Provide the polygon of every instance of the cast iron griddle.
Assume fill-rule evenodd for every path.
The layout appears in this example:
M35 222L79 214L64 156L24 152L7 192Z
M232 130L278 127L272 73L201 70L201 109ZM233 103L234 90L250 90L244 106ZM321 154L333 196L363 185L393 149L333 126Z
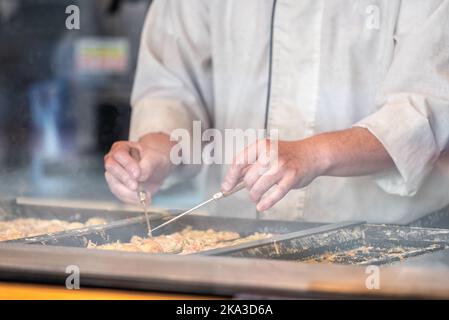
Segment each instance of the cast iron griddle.
M235 246L201 252L196 254L205 255L272 259L319 263L329 263L357 265L374 264L389 264L402 261L410 257L422 255L449 247L449 230L387 225L374 225L361 222L347 222L335 224L246 219L191 215L184 218L157 231L154 236L169 234L180 231L187 227L199 230L213 229L217 231L236 231L243 237L259 232L276 234L273 238L250 242ZM127 243L135 235L145 238L147 231L145 221L140 212L125 214L138 216L110 222L106 225L96 226L46 235L9 241L29 244L85 248L89 242L99 245L118 241ZM94 216L104 217L112 213L74 208L64 213L65 216L89 217ZM21 210L32 216L45 217L44 211L48 209L52 217L56 213L54 208L21 207ZM152 222L154 226L161 224L174 216L174 212L166 215L152 215ZM115 213L118 217L121 213Z

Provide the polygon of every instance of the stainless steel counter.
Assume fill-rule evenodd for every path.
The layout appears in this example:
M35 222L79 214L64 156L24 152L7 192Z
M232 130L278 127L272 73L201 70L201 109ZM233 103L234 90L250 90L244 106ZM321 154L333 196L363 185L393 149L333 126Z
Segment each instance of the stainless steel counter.
M192 293L225 296L249 295L306 298L335 298L339 297L376 298L449 298L449 281L448 252L440 253L423 265L408 263L401 264L391 267L379 268L380 290L369 290L365 284L369 276L365 267L353 267L252 259L213 257L154 255L135 253L112 252L71 248L37 246L16 244L0 244L0 280L24 282L51 283L65 287L67 265L79 266L82 287L100 287L184 293ZM442 263L434 263L432 259L441 259ZM122 264L124 256L130 263Z

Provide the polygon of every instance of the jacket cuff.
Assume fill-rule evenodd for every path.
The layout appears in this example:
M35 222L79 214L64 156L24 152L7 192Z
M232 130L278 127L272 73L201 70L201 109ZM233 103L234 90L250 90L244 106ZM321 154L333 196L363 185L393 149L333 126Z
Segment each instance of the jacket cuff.
M390 172L379 174L372 177L382 189L388 193L403 196L412 196L416 194L425 178L429 173L439 154L431 126L427 117L420 109L415 107L412 99L403 96L392 98L378 111L357 123L353 126L365 128L370 131L383 145L395 163L396 169Z
M150 133L164 133L170 136L173 131L177 129L185 129L191 132L193 118L189 114L189 113L180 101L149 99L143 99L132 107L131 122L129 139L132 141L138 141L143 136Z

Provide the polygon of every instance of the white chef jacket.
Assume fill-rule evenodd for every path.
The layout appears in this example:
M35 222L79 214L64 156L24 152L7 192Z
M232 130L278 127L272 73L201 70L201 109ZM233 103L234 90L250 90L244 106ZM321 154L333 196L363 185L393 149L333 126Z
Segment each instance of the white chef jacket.
M355 126L366 128L379 139L394 161L395 170L365 177L318 177L309 187L292 191L272 209L263 214L262 218L289 219L329 222L349 220L389 223L406 223L449 204L449 178L442 169L447 162L441 155L449 141L449 1L441 0L256 0L156 0L151 7L144 27L132 100L132 115L130 139L135 140L148 132L163 132L169 134L176 128L191 129L193 120L201 120L205 128L264 128L266 119L268 129L278 129L280 140L297 140L321 133L349 128ZM232 216L255 217L255 206L244 191L228 199L219 201L210 209L212 213ZM217 190L228 168L224 166L207 166L205 195L209 196Z

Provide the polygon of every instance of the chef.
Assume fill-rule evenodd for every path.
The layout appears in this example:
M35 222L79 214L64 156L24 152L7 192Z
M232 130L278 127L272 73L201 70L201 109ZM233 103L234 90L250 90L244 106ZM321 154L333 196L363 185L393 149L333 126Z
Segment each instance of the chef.
M142 34L138 65L132 97L132 113L130 141L117 142L105 157L106 179L112 192L125 203L138 203L137 184L143 182L151 196L161 188L191 177L197 166L185 164L175 165L169 156L176 143L169 135L180 128L191 132L195 121L201 121L202 129L214 128L223 131L230 128L276 130L277 160L272 163L259 150L269 150L271 139L260 139L240 151L230 166L204 165L207 196L220 189L229 190L242 180L248 188L228 199L217 201L211 212L222 215L252 217L259 211L263 218L332 222L346 220L360 220L383 223L407 223L449 205L449 179L440 171L448 157L442 156L449 141L449 1L443 0L301 0L155 0L150 10ZM140 164L128 156L131 147L138 148L143 156Z

